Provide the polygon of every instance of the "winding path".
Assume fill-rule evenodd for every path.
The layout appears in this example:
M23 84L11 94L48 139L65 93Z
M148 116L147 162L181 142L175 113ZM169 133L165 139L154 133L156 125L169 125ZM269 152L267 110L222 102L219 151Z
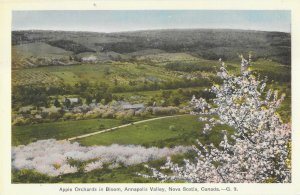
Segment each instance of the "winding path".
M167 118L177 117L187 115L189 114L181 114L183 115L178 115L168 116L160 117L149 119L143 120L122 125L110 128L95 132L82 135L74 137L68 138L65 140L69 140L69 141L78 139L88 137L94 135L103 133L107 132L121 128L126 127L132 125L143 123L150 121L151 121Z

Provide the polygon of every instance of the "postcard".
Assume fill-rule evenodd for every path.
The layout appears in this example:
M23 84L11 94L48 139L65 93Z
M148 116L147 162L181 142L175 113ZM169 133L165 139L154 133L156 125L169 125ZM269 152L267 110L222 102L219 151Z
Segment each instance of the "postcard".
M1 127L1 194L180 194L299 194L299 135L298 83L297 72L299 46L299 5L294 1L248 1L244 2L224 1L215 6L216 1L165 1L60 1L4 2L1 15L2 44L1 53Z

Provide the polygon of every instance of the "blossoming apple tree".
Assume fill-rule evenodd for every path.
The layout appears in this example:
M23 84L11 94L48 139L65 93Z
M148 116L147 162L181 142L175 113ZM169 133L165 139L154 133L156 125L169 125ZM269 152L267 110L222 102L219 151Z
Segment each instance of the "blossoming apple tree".
M221 65L218 75L223 81L222 86L215 85L209 90L216 95L211 104L202 98L198 99L193 97L191 102L195 109L193 113L200 115L200 120L206 123L201 133L205 134L209 133L216 124L225 124L236 130L231 136L225 128L222 132L223 139L218 146L211 145L204 145L197 139L197 145L193 147L197 154L196 160L185 160L184 167L174 163L168 158L166 164L159 169L151 168L153 175L142 175L145 177L152 177L163 181L173 181L177 180L197 183L202 182L242 183L249 182L261 183L266 182L291 182L290 151L288 146L291 141L291 128L290 124L284 124L276 111L284 99L284 95L278 96L278 92L271 89L266 90L266 79L262 80L257 79L249 69L251 59L250 55L248 61L242 57L241 68L241 76L236 76L232 75L227 71L224 63L220 59ZM166 174L165 168L172 171L172 174Z

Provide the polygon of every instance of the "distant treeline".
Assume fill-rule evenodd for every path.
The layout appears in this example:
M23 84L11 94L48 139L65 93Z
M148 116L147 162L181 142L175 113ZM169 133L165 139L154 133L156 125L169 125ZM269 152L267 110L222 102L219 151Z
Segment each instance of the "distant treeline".
M54 41L48 41L47 43L50 45L61 48L65 49L65 50L74 52L76 54L87 52L95 52L95 51L82 45L70 40L58 40Z
M124 54L141 51L147 49L159 49L168 52L184 52L207 59L214 60L221 58L225 60L238 60L238 53L246 54L251 50L256 58L267 58L285 64L291 64L291 33L254 31L228 30L202 30L165 30L143 31L120 33L109 33L105 34L101 33L79 32L47 31L12 31L12 44L15 45L34 42L46 42L54 46L62 48L75 53L99 51L111 51Z
M189 72L200 71L211 72L215 71L215 67L213 66L208 65L191 63L181 62L172 62L174 63L169 63L165 66L168 70L177 71Z

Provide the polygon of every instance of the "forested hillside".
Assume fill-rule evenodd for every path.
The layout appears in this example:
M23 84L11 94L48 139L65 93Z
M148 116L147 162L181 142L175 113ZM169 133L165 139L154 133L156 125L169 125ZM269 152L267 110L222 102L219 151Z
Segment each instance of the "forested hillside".
M17 55L13 60L13 68L27 67L49 65L61 65L76 64L83 61L92 61L129 60L137 56L143 55L145 50L149 54L156 53L158 49L163 52L175 53L182 52L209 60L216 60L220 58L229 61L238 61L238 54L252 52L255 59L259 58L272 60L287 65L291 64L291 38L290 33L253 31L231 30L212 30L197 29L193 30L160 30L111 33L78 32L56 31L13 31L12 35L13 55ZM44 47L50 47L64 50L70 54L61 56L54 55L59 52L52 51L52 57ZM27 57L24 52L20 52L20 45L30 45L27 50ZM36 56L35 50L45 50L45 56ZM43 46L37 43L43 43Z

